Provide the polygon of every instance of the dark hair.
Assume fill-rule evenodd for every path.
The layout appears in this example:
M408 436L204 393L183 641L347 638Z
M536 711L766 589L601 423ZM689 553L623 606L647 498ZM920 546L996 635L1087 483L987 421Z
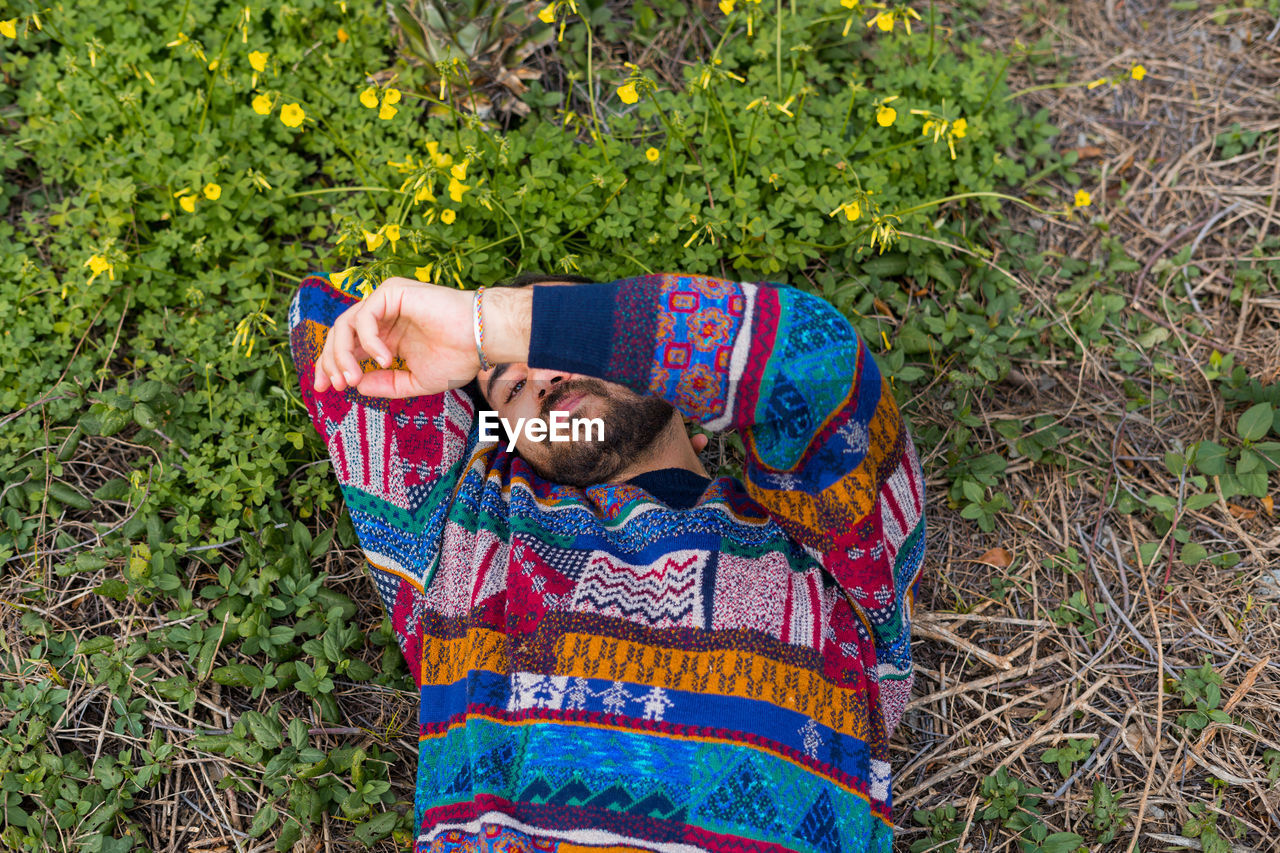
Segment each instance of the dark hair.
M526 287L537 283L550 282L595 283L595 278L573 275L561 275L534 273L521 273L510 279L494 283L493 287ZM462 388L471 400L476 411L486 408L487 404L481 392L477 378L472 380Z

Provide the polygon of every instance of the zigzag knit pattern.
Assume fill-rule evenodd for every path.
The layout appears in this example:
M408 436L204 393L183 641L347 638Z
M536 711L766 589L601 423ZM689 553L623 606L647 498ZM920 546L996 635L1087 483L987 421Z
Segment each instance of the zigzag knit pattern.
M909 614L924 551L923 478L918 457L889 389L866 348L843 316L817 297L781 285L661 273L599 284L534 288L530 365L588 375L661 397L710 430L738 429L746 447L745 479L713 479L692 508L677 509L631 482L580 489L546 482L504 444L479 444L473 403L460 391L403 400L370 399L354 391L313 393L314 365L331 324L358 299L317 274L304 279L290 307L291 346L307 408L326 445L373 578L420 691L420 737L415 809L417 851L800 851L889 853L892 829L887 738L901 717L912 681Z

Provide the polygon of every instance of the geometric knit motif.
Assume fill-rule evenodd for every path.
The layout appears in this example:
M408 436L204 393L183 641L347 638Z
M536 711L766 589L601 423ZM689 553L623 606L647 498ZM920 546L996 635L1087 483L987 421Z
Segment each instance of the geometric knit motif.
M529 365L589 375L664 399L709 430L738 429L747 453L743 479L714 479L693 507L677 510L633 483L570 488L543 480L503 444L478 444L474 406L460 390L398 401L311 389L315 362L332 322L358 298L317 274L304 279L290 307L291 348L308 411L326 446L374 581L420 691L415 851L890 851L892 836L887 737L897 725L911 687L910 611L925 545L923 478L918 457L879 369L846 320L825 301L783 285L661 274L535 291Z

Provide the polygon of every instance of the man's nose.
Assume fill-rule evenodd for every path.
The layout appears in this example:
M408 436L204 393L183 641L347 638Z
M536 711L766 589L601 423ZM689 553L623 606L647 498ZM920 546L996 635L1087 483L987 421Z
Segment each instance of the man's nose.
M539 400L543 399L554 389L555 385L569 378L573 375L566 372L541 368L531 368L527 376L529 383L536 392Z

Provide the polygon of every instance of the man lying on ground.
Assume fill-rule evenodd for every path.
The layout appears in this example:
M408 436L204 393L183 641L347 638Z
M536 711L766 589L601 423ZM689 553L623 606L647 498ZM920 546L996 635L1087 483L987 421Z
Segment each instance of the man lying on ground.
M318 275L304 280L290 309L291 343L306 405L328 449L354 526L421 697L414 851L890 851L892 836L888 739L901 716L912 681L909 616L924 549L923 478L915 448L871 354L844 317L823 300L788 286L656 273L601 284L545 277L475 293L392 278L362 301ZM745 449L744 480L708 477L681 416L713 432L737 429Z

